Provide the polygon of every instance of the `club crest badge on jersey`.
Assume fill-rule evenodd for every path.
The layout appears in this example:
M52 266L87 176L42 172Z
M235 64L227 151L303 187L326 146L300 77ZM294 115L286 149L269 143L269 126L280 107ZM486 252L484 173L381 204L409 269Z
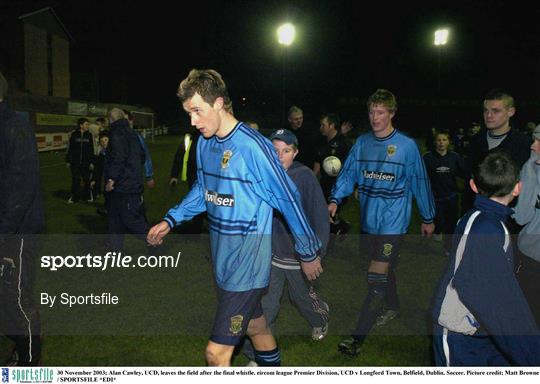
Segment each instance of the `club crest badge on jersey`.
M397 146L395 145L389 145L387 148L387 155L391 157L392 156L396 153L397 149Z
M383 246L383 254L385 257L389 257L392 253L392 251L393 245L389 243L385 243Z
M230 150L226 150L225 152L224 150L223 156L221 162L221 168L224 169L228 167L229 165L229 161L232 156L233 152Z
M236 335L240 333L242 329L242 322L244 317L241 315L237 315L230 318L230 326L229 331L234 335Z

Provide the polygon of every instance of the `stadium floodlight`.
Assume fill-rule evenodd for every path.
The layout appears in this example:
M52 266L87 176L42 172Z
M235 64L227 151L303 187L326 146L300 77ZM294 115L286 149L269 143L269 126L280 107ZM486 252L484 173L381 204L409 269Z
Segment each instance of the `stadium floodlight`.
M278 42L283 45L288 46L292 44L294 40L295 36L295 26L290 23L285 23L278 28L277 32L278 38Z
M445 28L443 29L439 29L435 31L434 36L434 45L438 46L445 45L447 44L449 35L449 30Z

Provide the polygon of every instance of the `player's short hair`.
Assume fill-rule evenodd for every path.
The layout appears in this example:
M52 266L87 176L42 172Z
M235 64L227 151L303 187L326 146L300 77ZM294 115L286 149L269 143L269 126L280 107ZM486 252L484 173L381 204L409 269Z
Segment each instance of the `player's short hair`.
M115 122L117 121L125 118L125 114L123 110L115 107L116 108L112 108L109 112L109 116L111 120L111 122Z
M77 121L78 127L81 127L85 122L89 122L90 121L86 118L79 118Z
M509 195L519 181L520 170L518 166L507 154L500 152L495 152L488 155L477 167L473 174L473 179L479 193L487 197L501 197Z
M507 109L515 107L515 102L513 96L503 90L499 89L493 89L488 92L484 97L484 101L489 100L502 100L505 107Z
M224 109L231 114L233 113L232 102L228 94L227 87L220 74L216 71L212 69L192 69L184 80L182 80L177 91L177 95L182 103L192 98L197 92L207 104L213 105L217 98L219 97L223 98L224 105Z
M337 114L333 113L325 113L323 114L322 114L320 119L321 121L326 118L328 123L332 125L333 124L336 130L339 130L339 119Z
M2 100L6 97L8 90L8 83L6 79L0 71L0 100Z
M294 113L299 113L303 114L303 110L300 108L296 106L291 106L288 111L287 116L289 117Z
M436 140L437 136L442 135L444 135L448 138L446 139L450 139L450 132L447 130L439 130L437 131L436 131L433 137L434 140Z
M391 112L397 111L397 102L394 94L389 91L385 89L377 89L377 91L368 97L367 101L367 105L368 111L372 105L378 105L380 104L387 108Z

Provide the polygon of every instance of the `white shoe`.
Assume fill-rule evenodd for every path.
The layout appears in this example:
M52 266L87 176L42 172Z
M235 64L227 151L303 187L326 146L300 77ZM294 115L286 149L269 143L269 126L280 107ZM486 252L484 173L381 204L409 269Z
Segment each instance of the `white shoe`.
M398 317L399 315L399 311L393 310L387 310L377 318L376 323L377 326L381 326L385 325L392 320Z
M328 332L328 324L327 322L324 326L320 327L314 327L312 330L312 339L315 341L319 341L323 340L326 336Z

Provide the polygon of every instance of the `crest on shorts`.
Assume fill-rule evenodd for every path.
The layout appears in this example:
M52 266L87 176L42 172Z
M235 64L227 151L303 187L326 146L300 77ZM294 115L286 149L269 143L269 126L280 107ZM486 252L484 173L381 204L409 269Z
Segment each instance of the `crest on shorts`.
M221 162L221 168L224 169L228 167L229 165L229 161L232 156L233 152L231 150L227 150L223 152L223 156Z
M234 335L235 335L239 334L242 330L242 322L244 317L241 315L237 315L230 318L230 326L229 331Z
M392 251L393 245L389 243L385 243L383 246L383 254L385 257L389 257L392 253Z
M387 150L387 154L388 156L392 156L396 153L397 147L398 146L391 144L393 145L388 145Z

